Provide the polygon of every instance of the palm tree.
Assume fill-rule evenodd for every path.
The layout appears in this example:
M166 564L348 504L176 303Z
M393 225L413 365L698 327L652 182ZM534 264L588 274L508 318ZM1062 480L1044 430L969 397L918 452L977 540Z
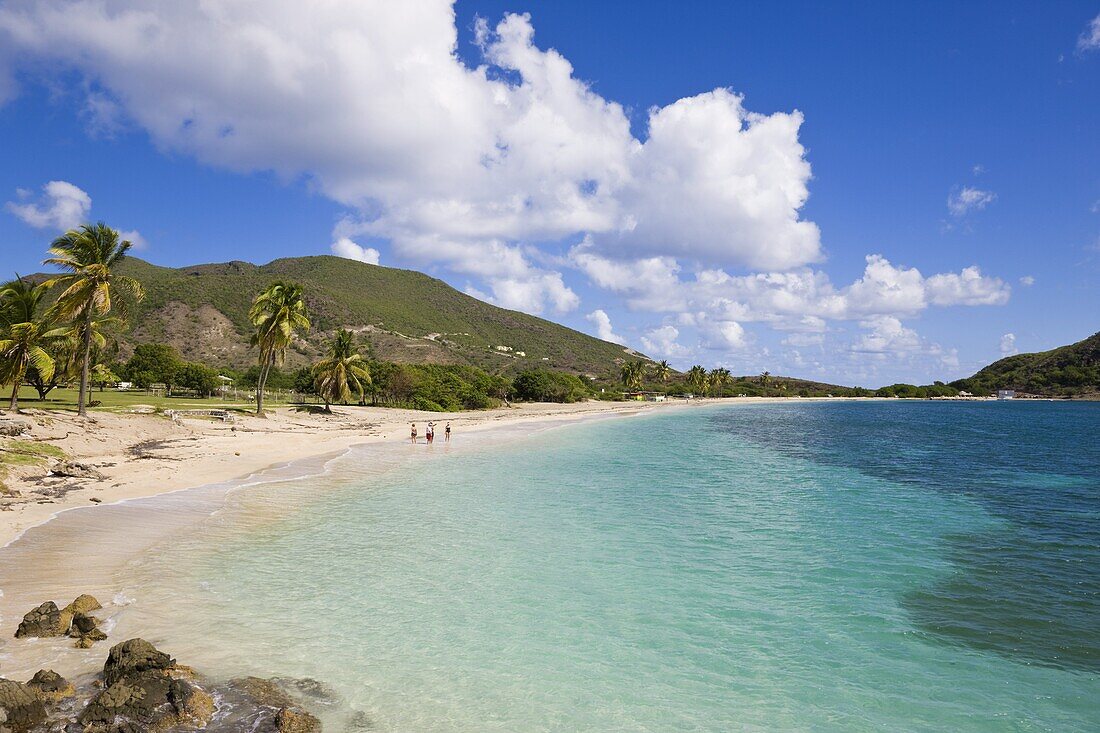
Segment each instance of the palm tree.
M730 371L722 366L711 371L710 375L711 383L720 391L732 381Z
M14 412L18 412L18 393L29 369L33 368L48 381L54 370L54 360L44 348L48 340L50 323L47 317L41 313L41 306L48 290L45 286L32 284L17 275L15 280L0 289L0 381L13 383L9 408Z
M700 393L705 393L707 386L707 374L705 369L700 365L694 365L687 373L687 380L694 390Z
M352 334L342 328L335 337L328 357L314 365L313 372L318 393L324 399L326 412L331 412L330 403L335 402L347 403L354 392L363 402L365 387L371 385L371 377L368 366L362 356L354 351Z
M654 368L655 375L662 383L666 383L670 375L672 370L669 364L666 360L661 360Z
M117 231L100 222L70 230L53 241L49 251L54 256L46 259L44 263L62 268L70 273L49 280L45 286L62 288L54 308L58 320L74 322L80 343L81 368L78 401L78 413L85 417L89 378L94 322L110 313L117 296L123 296L122 303L128 298L139 301L145 296L141 283L130 277L118 274L114 270L124 259L132 245L130 241L120 239Z
M56 346L60 356L55 356L55 365L64 368L63 359L66 352L65 343L74 344L79 351L84 334L90 334L91 352L88 362L89 366L89 380L92 381L92 375L110 374L114 379L100 379L101 386L103 381L119 381L106 364L100 361L109 344L117 346L109 334L125 327L126 323L123 319L115 317L98 318L86 323L68 324L53 329L45 334L51 340L51 346Z
M638 389L641 385L645 372L645 366L643 362L639 361L628 361L623 364L620 371L620 377L623 384L629 389Z
M310 327L302 286L296 284L277 280L255 298L249 312L249 318L256 330L251 339L252 345L259 348L260 375L257 383L256 404L256 415L263 415L263 393L271 367L283 361L287 349L299 329L307 331Z
M760 377L760 381L762 385L766 388L768 386L771 376L769 371L766 370L761 373Z

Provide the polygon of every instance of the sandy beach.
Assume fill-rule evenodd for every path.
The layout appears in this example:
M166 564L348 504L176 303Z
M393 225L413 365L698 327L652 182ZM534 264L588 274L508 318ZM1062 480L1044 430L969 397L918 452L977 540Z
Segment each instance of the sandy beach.
M116 597L128 564L151 546L205 518L225 499L227 489L322 471L327 461L354 446L377 445L381 456L399 456L390 450L409 445L409 423L417 423L422 446L427 421L436 422L437 445L444 443L443 426L451 421L456 441L476 433L480 444L557 423L641 414L655 410L685 409L713 403L714 399L657 403L593 402L570 404L525 404L485 411L442 414L390 408L338 407L332 415L310 414L287 408L271 409L266 417L238 416L228 423L199 418L174 421L162 415L97 413L85 421L70 413L27 410L18 417L34 426L18 440L45 443L64 451L66 458L96 471L103 478L77 478L52 475L58 459L10 473L5 480L10 492L0 516L0 654L9 673L15 670L28 676L45 664L68 675L90 675L101 655L81 652L67 642L12 643L11 635L25 612L48 598L67 604L69 595L91 592L105 604L109 626L128 601ZM156 498L174 494L170 506Z
M102 479L51 476L50 471L57 460L15 470L4 480L11 494L0 498L4 506L0 514L0 548L9 545L28 529L49 521L60 512L80 508L87 509L245 477L272 466L343 451L354 444L409 440L409 423L417 422L422 442L427 420L438 422L437 442L443 442L442 425L450 420L457 434L484 429L489 426L537 420L573 420L585 417L684 406L683 402L631 403L522 404L484 411L443 414L400 409L365 407L337 407L331 415L307 414L288 408L269 409L267 417L238 416L230 423L200 418L173 421L162 415L95 413L85 420L69 413L28 409L17 417L33 426L20 440L44 443L62 450L68 460L82 463L102 475Z

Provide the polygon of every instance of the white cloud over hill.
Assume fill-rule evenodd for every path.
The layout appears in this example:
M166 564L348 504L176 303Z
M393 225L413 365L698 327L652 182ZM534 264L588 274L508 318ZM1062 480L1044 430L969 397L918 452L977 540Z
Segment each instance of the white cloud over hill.
M31 191L24 189L17 190L17 200L6 202L5 208L29 226L42 229L46 228L65 231L85 223L91 208L92 201L90 195L74 184L64 181L50 181L42 187L43 194L38 201L30 200L34 197Z
M303 178L348 211L333 230L333 253L377 263L379 251L356 244L355 237L389 241L387 257L413 264L438 264L473 280L467 291L499 305L535 313L574 311L582 300L564 276L582 274L596 287L622 295L630 308L672 321L651 325L642 343L658 357L691 355L677 326L696 329L699 347L735 352L754 343L743 323L763 323L790 332L824 334L831 319L878 324L864 344L901 344L876 318L913 317L930 306L998 304L1009 298L1008 285L973 268L928 276L872 254L860 279L840 287L814 265L824 259L819 227L802 216L812 170L799 136L803 115L796 110L763 114L746 109L744 97L722 87L648 110L644 136L634 136L624 106L597 93L558 51L537 46L530 16L510 13L494 25L480 18L474 29L480 60L472 67L459 58L455 12L450 0L212 3L195 0L15 0L0 9L0 100L13 93L11 69L54 74L54 84L78 73L92 130L117 130L123 121L146 131L158 146L237 172L273 171L288 181ZM952 195L948 208L958 216L992 202L992 193L966 188ZM12 211L33 221L52 216L53 204L13 203ZM589 315L599 333L614 337L606 311Z

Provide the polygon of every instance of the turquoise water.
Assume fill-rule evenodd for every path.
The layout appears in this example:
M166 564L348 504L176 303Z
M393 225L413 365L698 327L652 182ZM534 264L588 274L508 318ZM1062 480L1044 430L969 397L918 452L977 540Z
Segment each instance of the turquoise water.
M342 698L325 713L331 730L432 731L1100 731L1100 405L1036 404L841 403L837 402L684 409L545 430L498 445L475 446L459 432L453 446L386 446L388 468L380 477L368 475L379 448L354 451L322 475L243 491L199 533L174 539L137 567L142 593L130 623L158 628L157 641L183 660L212 671L318 678Z

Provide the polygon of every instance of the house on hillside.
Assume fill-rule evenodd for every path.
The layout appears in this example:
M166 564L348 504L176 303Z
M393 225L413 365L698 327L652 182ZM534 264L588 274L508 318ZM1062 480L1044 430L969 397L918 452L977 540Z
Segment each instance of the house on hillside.
M996 395L998 400L1008 400L1013 399L1017 396L1015 390L1004 389L1002 390L997 390Z

